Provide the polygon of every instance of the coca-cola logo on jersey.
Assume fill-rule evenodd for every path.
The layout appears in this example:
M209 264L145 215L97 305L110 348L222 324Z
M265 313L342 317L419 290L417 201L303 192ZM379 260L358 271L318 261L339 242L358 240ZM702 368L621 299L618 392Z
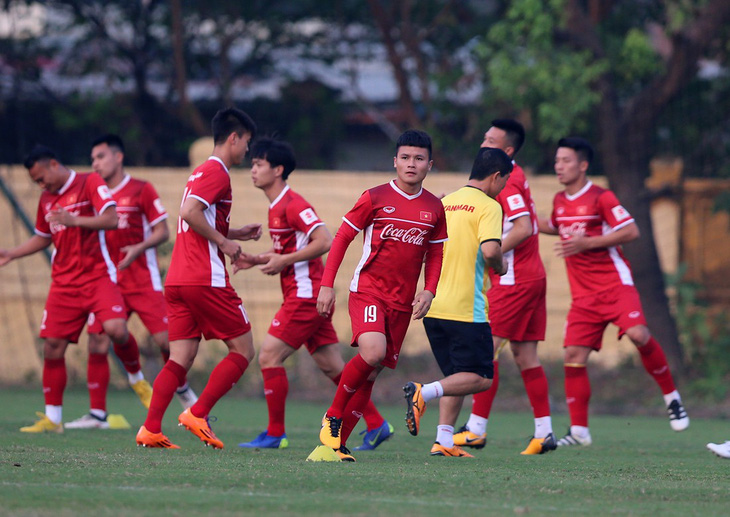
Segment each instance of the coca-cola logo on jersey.
M118 224L117 228L120 229L127 229L130 227L129 220L129 214L123 213L118 213Z
M568 225L564 224L559 224L559 232L562 238L568 238L572 236L581 236L585 235L586 231L586 222L574 222Z
M382 230L379 237L384 240L397 240L409 244L413 244L418 246L422 246L424 242L424 239L428 232L428 230L421 229L413 227L408 229L398 228L391 223L386 225Z
M50 212L45 214L45 219L49 224L50 229L52 234L56 234L67 229L66 226L58 222L50 221L51 215ZM67 211L71 216L76 217L80 216L80 210Z

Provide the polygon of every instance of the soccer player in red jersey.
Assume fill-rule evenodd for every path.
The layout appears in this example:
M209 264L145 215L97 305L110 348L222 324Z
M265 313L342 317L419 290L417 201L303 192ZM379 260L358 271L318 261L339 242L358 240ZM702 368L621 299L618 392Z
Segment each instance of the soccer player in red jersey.
M627 335L638 350L644 367L661 389L669 416L671 428L677 432L688 428L690 422L674 383L665 355L660 345L652 336L647 326L638 292L634 284L630 267L623 254L620 245L639 238L639 230L633 218L620 203L613 192L595 185L586 176L593 157L593 149L586 140L574 136L559 140L554 167L558 180L566 189L555 196L550 220L539 219L540 232L560 236L560 241L555 245L556 255L565 259L572 299L566 323L564 346L565 389L571 424L568 434L558 441L558 446L588 445L592 443L588 425L588 409L591 390L586 366L590 352L600 350L603 333L608 323L612 323L619 327L619 336Z
M91 154L92 168L104 179L116 203L119 222L116 230L106 232L106 242L112 262L117 266L118 283L124 299L128 317L135 311L151 335L152 339L160 348L164 363L170 357L167 328L167 311L157 259L156 247L168 240L169 234L167 223L168 215L152 183L131 177L124 170L124 143L118 135L108 134L96 139L92 144ZM88 382L91 404L90 412L78 419L66 424L65 428L108 428L106 421L106 393L109 381L109 368L106 355L108 350L108 339L104 334L97 320L89 325L89 345ZM131 357L126 350L114 347L127 373L128 381L145 406L149 407L153 389L144 378L139 360L139 354ZM198 399L187 383L178 388L177 395L184 407L189 407Z
M264 382L264 389L269 415L268 428L253 440L239 445L248 448L284 448L289 446L285 431L285 407L288 390L288 381L283 362L304 344L321 371L338 385L344 364L339 348L339 341L330 317L322 317L317 313L316 302L324 267L320 257L330 249L332 238L324 223L305 199L288 186L287 179L296 166L294 151L289 143L263 137L251 146L253 185L262 190L269 200L268 222L273 248L266 253L251 258L247 266L259 265L262 272L269 275L279 274L284 301L272 322L258 356ZM363 414L372 436L365 438L364 446L372 450L393 434L393 427L382 418L370 400Z
M116 284L116 269L109 259L105 243L105 231L116 228L118 221L114 200L102 178L97 173L78 173L65 167L54 152L44 146L36 146L24 162L32 180L44 190L39 200L34 237L12 250L0 250L0 267L12 260L38 252L53 244L55 248L52 265L52 281L41 324L40 337L44 339L43 352L43 389L46 406L45 413L38 413L39 420L30 426L21 428L21 432L63 432L62 416L63 394L67 379L64 355L69 343L76 343L87 318L93 313L100 322L104 331L115 344L126 345L130 339L127 329L123 298Z
M454 444L481 449L486 443L487 426L491 408L499 386L499 354L508 342L521 376L532 408L534 420L534 435L521 455L540 454L556 449L556 441L552 427L547 377L537 355L537 343L544 340L546 328L546 273L539 253L537 216L529 185L522 168L513 161L514 167L505 188L496 198L502 208L504 216L501 249L509 265L507 273L501 276L489 270L491 287L488 291L489 316L494 342L494 376L492 384L488 390L474 395L472 411L468 421L454 436ZM481 146L501 149L512 159L524 144L525 134L523 126L514 119L496 119L485 134Z
M421 186L432 165L431 138L423 131L409 130L402 134L397 141L394 162L397 177L390 182L365 191L352 209L346 214L333 242L326 265L317 302L319 315L330 317L335 304L334 279L349 245L359 233L363 231L363 253L350 284L349 311L353 332L352 345L358 347L358 354L345 365L334 399L322 420L320 439L323 444L335 450L343 461L355 461L345 444L350 432L354 429L370 396L375 378L384 367L395 368L410 320L422 319L428 311L435 295L441 268L443 244L447 239L444 209L439 199ZM416 294L418 280L425 257L425 288Z
M223 340L230 351L213 370L205 387L196 403L179 415L178 421L207 445L220 449L224 446L209 427L208 416L213 406L240 379L254 355L251 327L242 302L231 285L225 263L226 255L234 263L243 252L236 240L259 239L261 234L261 224L253 224L231 229L229 220L232 203L232 192L229 168L243 161L250 141L256 131L256 125L246 113L234 107L218 111L212 121L214 147L212 156L191 174L184 191L177 227L177 235L165 284L165 298L168 304L170 357L154 382L152 399L145 422L136 436L136 444L150 447L177 448L161 431L162 418L178 387L182 385L197 353L201 338Z

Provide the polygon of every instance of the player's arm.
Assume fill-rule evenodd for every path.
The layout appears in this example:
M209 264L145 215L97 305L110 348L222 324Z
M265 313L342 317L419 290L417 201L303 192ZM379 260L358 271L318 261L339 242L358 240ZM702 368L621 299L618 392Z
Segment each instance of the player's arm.
M230 228L227 237L232 240L237 240L241 241L254 240L258 241L262 235L262 223L253 223L251 224L245 225L239 228Z
M634 221L624 226L607 234L594 236L587 236L575 235L566 240L555 243L555 251L557 256L565 258L592 249L613 247L630 242L637 239L640 235L639 229Z
M425 282L424 289L415 296L413 303L412 319L417 320L423 318L429 312L432 301L435 296L437 287L440 277L443 260L443 241L429 243L429 247L425 257L425 261L424 278Z
M204 212L207 207L204 203L193 197L187 197L183 203L180 210L180 216L189 226L195 232L207 240L215 244L226 256L230 257L232 261L236 261L241 253L241 248L237 243L223 235L207 222Z
M16 247L11 249L0 249L0 267L4 266L13 260L19 258L34 254L48 247L52 242L51 238L38 235L32 235L27 241Z
M279 254L270 252L259 256L266 261L260 268L263 273L270 275L274 275L279 273L287 267L296 263L312 260L323 255L330 250L332 243L332 236L323 223L315 228L310 234L308 243L305 247L292 253L286 254Z
M511 221L513 225L501 245L502 253L506 253L517 247L531 236L532 236L533 228L529 215L523 215Z
M70 227L78 227L91 230L107 230L116 229L118 224L118 216L114 204L109 204L100 214L93 216L75 216L62 207L58 207L51 210L48 214L48 221Z
M499 276L506 274L508 270L508 264L503 255L502 250L502 246L499 240L489 240L481 243L480 248L484 259L487 266L493 269Z
M335 303L334 281L338 270L344 258L347 249L358 233L360 232L345 220L342 224L334 237L325 267L317 301L317 310L320 315L325 317L330 315Z
M538 229L540 233L551 235L558 235L558 229L552 226L547 218L538 217Z
M169 230L166 219L162 219L152 226L150 234L148 238L141 242L136 244L122 247L120 250L124 255L118 265L118 269L123 270L133 263L136 259L148 249L156 247L165 242L169 239Z
M233 264L233 270L234 274L239 271L249 269L257 265L261 265L267 262L266 256L271 253L275 253L273 247L261 254L255 255L242 252L237 260Z

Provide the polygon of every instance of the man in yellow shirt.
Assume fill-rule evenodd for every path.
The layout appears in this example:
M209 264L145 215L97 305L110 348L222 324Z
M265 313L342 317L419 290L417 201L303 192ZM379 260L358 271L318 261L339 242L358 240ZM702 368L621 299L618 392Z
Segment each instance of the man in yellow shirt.
M453 442L454 426L462 405L464 396L489 389L493 375L493 343L488 317L488 305L486 295L488 284L487 268L491 267L500 276L508 271L501 249L502 223L503 214L501 206L495 199L505 186L512 170L512 161L501 149L481 148L475 159L467 185L443 198L449 236L449 240L445 243L442 270L436 296L424 321L425 329L434 355L445 377L439 381L426 384L410 382L404 386L407 407L406 420L409 431L414 436L418 434L420 419L428 401L441 397L439 422L436 440L431 450L432 456L472 457Z

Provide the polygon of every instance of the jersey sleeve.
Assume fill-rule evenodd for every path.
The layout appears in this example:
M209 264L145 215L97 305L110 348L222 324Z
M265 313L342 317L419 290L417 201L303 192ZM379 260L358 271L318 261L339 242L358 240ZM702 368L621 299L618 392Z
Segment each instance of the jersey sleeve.
M502 221L503 217L501 205L496 202L490 202L484 204L481 208L480 216L478 222L478 234L480 243L488 241L501 241L502 235Z
M187 197L192 197L199 200L208 207L223 199L229 188L230 183L230 179L227 173L223 170L219 168L213 168L205 172L191 183L190 191Z
M364 192L351 210L343 216L343 220L359 233L361 231L370 225L373 221L373 205L370 190Z
M512 182L509 181L497 198L502 208L504 216L508 221L512 221L520 217L530 215L529 209L525 200L524 192L516 185Z
M104 181L98 173L90 173L86 182L86 186L87 194L95 210L98 214L102 214L109 206L117 206L108 187Z
M616 196L612 191L606 190L599 196L598 201L599 209L604 220L613 230L617 230L626 226L635 221L631 215L620 203Z
M448 232L444 207L442 203L439 201L435 209L437 214L435 227L433 232L429 241L431 243L442 243L448 240Z
M38 205L35 228L35 234L44 237L51 237L52 233L51 232L50 225L46 218L47 213L44 207L45 202L43 196L41 196Z
M168 215L152 183L146 182L140 192L140 204L142 211L149 222L150 226L154 226L159 222L167 219Z
M313 230L324 223L317 215L312 206L303 199L294 199L286 206L286 216L289 223L296 231L300 231L308 236Z

